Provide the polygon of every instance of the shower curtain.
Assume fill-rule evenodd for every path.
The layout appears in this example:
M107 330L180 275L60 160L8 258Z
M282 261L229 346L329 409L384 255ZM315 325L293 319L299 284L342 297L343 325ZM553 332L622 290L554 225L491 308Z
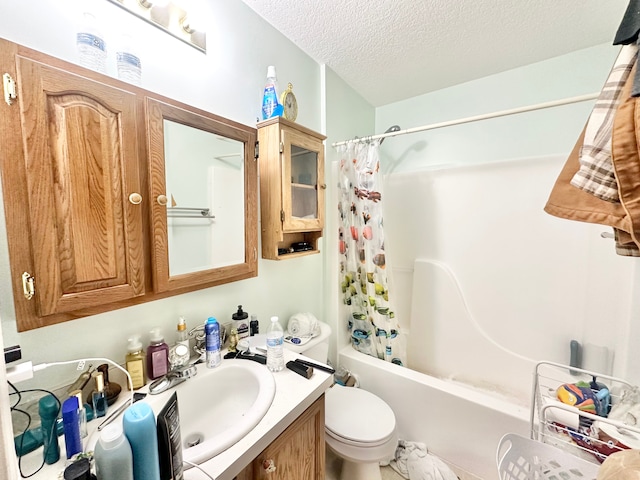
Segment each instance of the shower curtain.
M340 167L338 190L340 282L342 297L348 313L347 325L350 333L352 346L362 352L401 365L405 363L398 321L390 307L390 295L385 252L382 204L382 179L379 170L379 153L380 141L362 142L353 141L339 147Z

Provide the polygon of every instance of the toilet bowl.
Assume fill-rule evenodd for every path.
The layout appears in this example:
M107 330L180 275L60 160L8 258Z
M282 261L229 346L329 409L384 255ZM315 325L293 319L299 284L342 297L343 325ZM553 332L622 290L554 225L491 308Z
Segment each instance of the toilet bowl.
M328 446L342 461L341 480L381 480L379 462L393 458L398 442L395 415L389 406L381 399L372 393L359 388L341 386L337 384L325 391L325 441ZM302 345L295 346L285 342L285 347L321 363L327 363L328 342L331 331L330 327L320 321L321 334Z
M341 386L336 384L325 392L325 441L334 453L343 459L341 480L382 480L379 465L381 461L393 458L398 441L396 430L396 420L392 410L383 400L371 393L359 388Z

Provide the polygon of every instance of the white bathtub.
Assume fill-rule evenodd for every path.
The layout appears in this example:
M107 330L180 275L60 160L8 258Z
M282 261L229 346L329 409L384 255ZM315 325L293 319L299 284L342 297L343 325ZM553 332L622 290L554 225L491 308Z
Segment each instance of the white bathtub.
M564 161L560 156L476 165L444 167L430 170L390 175L385 184L385 241L393 283L391 298L403 333L407 335L407 369L360 354L348 346L338 352L338 364L356 373L362 385L388 402L396 414L401 439L424 442L434 454L472 474L488 480L496 479L495 451L501 436L509 431L528 436L533 368L538 360L568 363L570 340L577 339L581 344L616 353L614 361L604 369L585 353L583 367L628 379L636 350L630 339L638 338L631 319L639 304L630 294L638 276L634 260L615 255L612 240L600 237L605 227L557 219L542 210ZM603 328L603 317L609 326Z
M348 346L339 351L339 363L356 375L361 387L376 394L390 405L396 416L399 439L422 442L426 444L430 452L462 470L486 480L498 480L498 475L495 460L496 449L500 439L505 433L513 432L529 436L529 409L462 385L433 377L362 354Z

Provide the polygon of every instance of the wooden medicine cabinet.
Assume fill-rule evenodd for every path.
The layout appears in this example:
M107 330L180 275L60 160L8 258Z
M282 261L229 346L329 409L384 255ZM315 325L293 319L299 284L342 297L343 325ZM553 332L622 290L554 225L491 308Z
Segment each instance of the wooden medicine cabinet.
M212 286L257 276L257 163L254 157L256 130L13 43L0 39L0 72L3 76L4 98L0 105L0 160L12 286L18 331L23 331Z
M309 129L280 117L276 117L257 124L258 132L260 171L262 254L264 259L282 260L310 254L319 253L318 241L322 236L324 225L324 208L326 184L324 182L324 146L323 141L326 137Z

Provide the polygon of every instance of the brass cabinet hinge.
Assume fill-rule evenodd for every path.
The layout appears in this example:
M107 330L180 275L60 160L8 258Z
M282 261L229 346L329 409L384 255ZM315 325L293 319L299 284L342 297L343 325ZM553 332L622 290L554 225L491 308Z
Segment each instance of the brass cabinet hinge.
M4 98L6 103L11 106L13 100L17 98L16 88L16 84L12 77L8 73L4 73L3 76Z
M281 141L279 145L279 152L282 153L284 152L284 143Z
M257 140L255 143L254 156L254 160L258 160L259 156L259 143Z
M284 212L285 211L281 210L280 215L281 222L284 222L285 216Z
M22 273L22 279L23 291L24 295L27 300L31 300L35 293L35 281L34 277L27 272Z

